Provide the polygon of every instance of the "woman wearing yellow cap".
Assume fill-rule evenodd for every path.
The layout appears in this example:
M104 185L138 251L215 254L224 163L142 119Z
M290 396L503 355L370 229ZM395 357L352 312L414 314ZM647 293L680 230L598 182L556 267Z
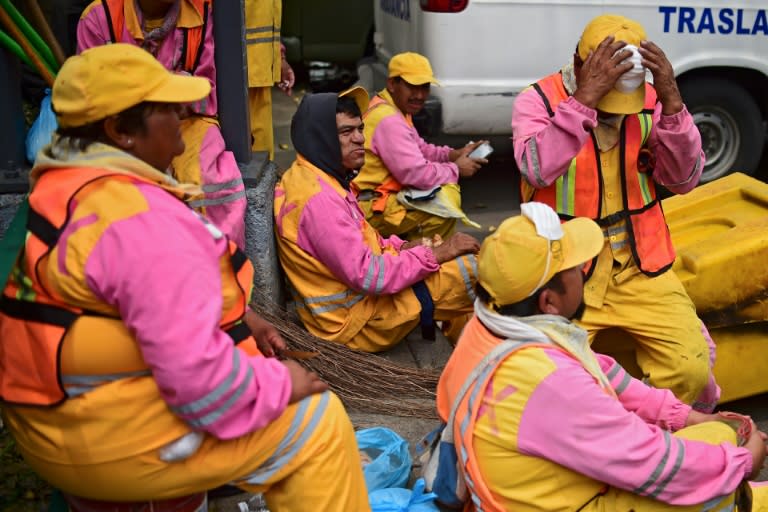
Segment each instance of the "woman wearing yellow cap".
M367 496L352 426L338 398L327 391L327 385L295 363L264 357L285 347L275 329L248 309L253 270L244 255L216 228L183 202L200 194L197 186L181 185L161 170L184 149L179 126L179 105L206 97L211 87L205 79L172 74L144 50L131 45L113 44L88 50L64 63L53 88L52 101L60 127L51 145L44 149L32 169L27 228L18 259L0 300L0 389L4 420L29 465L69 496L114 502L160 500L194 494L229 483L253 492L264 492L271 510L302 510L308 502L317 510L368 510Z

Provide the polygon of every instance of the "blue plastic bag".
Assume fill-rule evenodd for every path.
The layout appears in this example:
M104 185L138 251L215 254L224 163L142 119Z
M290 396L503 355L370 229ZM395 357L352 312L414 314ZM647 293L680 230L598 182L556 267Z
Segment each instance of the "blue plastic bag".
M357 431L356 437L359 450L364 453L369 461L363 468L367 488L369 493L375 490L396 487L404 487L407 483L410 474L412 461L409 451L408 443L394 431L383 427L376 427Z
M399 488L390 488L377 490L369 493L369 502L372 512L440 512L434 501L437 496L433 493L424 493L425 481L419 478L416 482L412 491L407 489Z
M33 123L28 132L26 138L26 155L27 159L30 163L34 162L37 154L42 148L50 143L53 135L58 126L56 118L51 105L51 90L46 88L44 97L41 103L39 115Z

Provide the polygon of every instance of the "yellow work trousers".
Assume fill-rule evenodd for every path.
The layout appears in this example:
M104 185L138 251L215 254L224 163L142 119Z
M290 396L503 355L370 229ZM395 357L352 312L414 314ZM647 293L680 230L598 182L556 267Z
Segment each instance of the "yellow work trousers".
M350 348L371 352L379 352L393 347L406 337L420 322L421 307L412 289L408 288L396 294L376 296L376 312L357 334L347 344ZM463 327L473 310L474 296L474 284L476 280L476 265L474 257L463 256L449 262L443 263L439 271L428 276L424 281L434 302L434 321L454 321L454 328Z
M182 461L169 463L161 461L156 449L127 458L98 464L56 464L23 452L29 465L56 487L68 493L93 499L116 501L133 501L170 498L198 493L231 483L248 492L264 493L269 509L275 511L319 510L345 512L370 510L360 459L353 428L344 408L336 395L328 392L309 397L288 407L281 416L262 429L241 437L225 441L207 435L195 454Z
M249 111L253 151L268 151L270 160L274 160L274 141L273 128L271 87L251 87L249 90Z
M701 320L697 317L695 308L678 277L671 270L652 278L638 272L625 277L620 273L612 276L609 281L602 308L587 307L582 318L577 323L589 332L590 344L600 331L612 328L623 330L634 339L637 364L642 374L641 378L653 387L670 389L679 399L689 404L694 402L708 383L710 371L709 364L709 348L701 330ZM599 348L610 355L610 339Z
M734 508L735 495L733 494L703 504L687 506L679 506L669 505L650 498L639 496L626 491L610 488L606 494L596 499L583 509L586 512L679 512L710 512L739 510ZM730 427L722 423L711 422L700 424L685 428L675 433L674 436L690 440L700 441L708 444L717 445L726 442L736 444L736 434ZM756 483L751 488L753 499L752 512L768 512L768 486L761 486L761 483Z
M438 233L445 240L455 231L457 219L440 217L421 210L406 208L398 202L394 193L388 197L385 211L380 213L372 212L372 200L358 201L368 221L383 237L394 235L406 240L420 240L424 238L431 238Z

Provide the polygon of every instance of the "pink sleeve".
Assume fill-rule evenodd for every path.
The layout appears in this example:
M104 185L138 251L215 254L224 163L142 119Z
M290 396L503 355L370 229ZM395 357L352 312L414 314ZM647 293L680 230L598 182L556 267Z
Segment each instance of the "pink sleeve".
M572 97L561 102L551 118L542 99L532 86L515 98L512 118L513 146L516 162L523 178L534 188L546 188L567 171L572 160L581 149L590 137L590 130L597 125L597 111L583 105Z
M412 128L398 115L391 115L381 120L374 131L371 143L371 151L381 158L384 164L397 181L406 186L418 189L429 189L448 183L456 183L458 179L458 167L452 162L430 160L428 156L422 153L421 144L426 144L418 135L416 130Z
M522 453L550 460L609 485L675 505L700 504L714 498L732 493L752 469L752 459L748 450L726 443L715 445L675 437L660 427L647 423L636 414L625 409L622 404L602 391L593 378L572 358L558 351L546 350L558 368L537 386L529 398L522 416L518 432L518 448Z
M654 180L663 185L674 193L685 193L693 189L698 183L705 164L705 155L703 151L700 134L694 123L693 119L686 107L676 114L668 116L661 114L661 103L657 103L654 113L653 128L648 141L648 146L655 156L655 165L653 175Z
M217 77L214 58L214 47L213 14L211 4L205 4L209 6L209 15L206 30L203 41L203 47L199 63L194 72L194 76L202 77L208 79L211 84L211 91L208 97L203 100L196 102L192 105L194 111L199 114L213 116L217 116L217 107L216 84Z
M449 156L452 148L448 146L438 146L427 142L419 136L417 136L418 144L420 150L423 156L429 161L442 162L449 162Z
M670 390L653 388L634 378L620 365L612 358L606 355L596 354L598 360L604 372L608 377L617 395L619 400L627 411L633 412L648 423L655 424L667 430L675 431L684 427L692 407L678 400Z
M114 223L105 231L87 260L86 274L89 287L106 302L117 307L127 327L136 335L142 355L150 368L163 398L173 412L196 430L205 431L221 439L235 438L263 427L282 414L290 398L291 382L287 368L277 360L250 356L235 347L231 338L218 327L222 312L222 297L219 255L226 253L226 238L214 236L196 214L175 200L170 205L169 194L155 187L139 186L150 206L148 211Z
M323 189L306 203L299 221L298 246L326 266L341 281L354 290L369 294L392 294L401 291L437 271L439 267L431 250L425 247L420 247L394 254L390 252L374 251L364 241L362 229L364 217L352 195L345 200L326 184L321 182Z
M76 33L77 41L77 52L78 54L87 49L111 43L111 40L104 10L103 5L95 5L84 15L79 20Z
M382 238L381 245L382 249L390 247L399 252L401 248L407 241L401 239L395 235L392 235L386 239Z

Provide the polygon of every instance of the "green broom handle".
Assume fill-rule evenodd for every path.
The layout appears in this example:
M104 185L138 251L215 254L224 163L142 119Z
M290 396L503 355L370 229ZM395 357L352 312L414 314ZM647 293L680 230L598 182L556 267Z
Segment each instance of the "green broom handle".
M0 43L4 46L21 60L33 68L34 66L32 62L23 51L23 50L15 40L7 34L4 31L0 30Z
M8 14L37 52L44 60L51 72L55 74L58 69L58 65L52 51L39 35L9 0L0 0L0 5Z

